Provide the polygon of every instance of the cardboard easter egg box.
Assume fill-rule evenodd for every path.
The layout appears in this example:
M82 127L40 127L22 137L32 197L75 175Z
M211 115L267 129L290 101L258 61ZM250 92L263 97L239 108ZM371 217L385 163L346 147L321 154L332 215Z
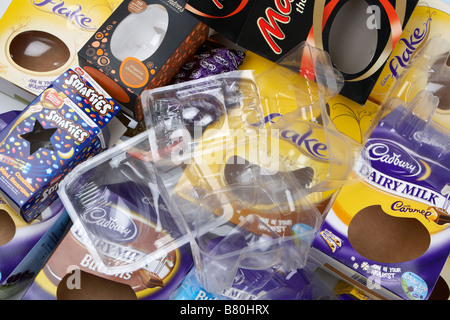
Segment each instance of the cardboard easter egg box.
M57 1L41 0L37 1L17 0L11 2L0 21L0 46L5 49L0 52L0 90L4 93L20 100L29 103L45 89L63 72L70 67L78 64L77 52L122 1L118 0L73 0Z
M0 193L9 205L28 222L32 221L43 210L55 200L57 196L58 182L77 164L107 148L110 143L108 125L121 108L79 66L69 69L60 76L29 105L6 127L0 133Z

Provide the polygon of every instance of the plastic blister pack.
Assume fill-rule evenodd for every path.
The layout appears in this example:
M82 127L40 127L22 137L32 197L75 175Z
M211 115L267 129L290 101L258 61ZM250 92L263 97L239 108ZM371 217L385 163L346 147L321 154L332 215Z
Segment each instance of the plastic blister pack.
M262 103L270 110L272 105L283 106L285 113L279 106L280 117L277 121L268 123L269 137L279 139L281 160L289 169L295 172L298 168L309 171L308 182L305 187L310 201L319 207L322 213L326 213L333 196L339 188L362 179L370 173L370 167L364 146L341 132L336 128L330 117L327 102L337 95L343 86L343 77L332 65L328 53L311 46L306 43L302 43L276 63L262 72L257 78L257 83L261 96Z
M161 159L160 152L169 154L172 162L184 162L193 156L194 150L198 144L208 142L208 150L223 149L223 144L235 129L242 130L243 136L248 131L253 131L258 127L262 127L263 113L260 107L259 94L252 71L233 71L226 73L178 84L144 91L142 98L147 126L149 130L151 149L155 160Z
M340 77L331 66L329 59L325 53L303 43L292 55L301 59L285 60L256 78L247 71L238 71L148 91L143 101L150 142L151 156L162 194L172 213L180 217L190 239L198 279L208 292L217 293L231 286L239 268L271 272L275 269L292 270L303 267L312 241L322 220L320 203L324 198L323 193L332 192L351 180L350 173L359 164L361 170L367 169L362 146L346 138L333 127L326 110L326 101L341 89ZM291 103L292 109L274 123L268 122L263 103ZM270 77L275 74L278 86L292 91L294 96L280 95L280 91L274 90L274 97L260 93L265 81L274 82ZM178 174L181 168L183 171L176 185L168 186L165 180ZM302 117L306 112L314 117ZM211 104L215 105L214 111L209 110Z
M163 259L172 251L187 243L188 239L183 229L177 227L182 224L176 222L161 197L155 175L151 168L151 163L144 157L149 151L149 142L147 133L142 133L119 144L96 157L90 159L76 167L60 184L58 192L73 222L79 224L85 235L85 245L103 272L109 274L132 271L145 267L150 262L157 259ZM167 179L166 184L170 183Z

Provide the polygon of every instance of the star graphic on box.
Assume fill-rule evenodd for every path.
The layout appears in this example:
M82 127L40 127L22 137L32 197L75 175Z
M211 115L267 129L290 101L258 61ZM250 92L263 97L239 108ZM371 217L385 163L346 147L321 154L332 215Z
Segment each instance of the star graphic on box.
M35 123L32 131L21 135L21 137L29 142L30 146L30 155L34 154L37 151L41 148L44 148L48 150L53 151L53 147L52 143L50 139L58 128L47 129L43 128L39 121L35 119Z

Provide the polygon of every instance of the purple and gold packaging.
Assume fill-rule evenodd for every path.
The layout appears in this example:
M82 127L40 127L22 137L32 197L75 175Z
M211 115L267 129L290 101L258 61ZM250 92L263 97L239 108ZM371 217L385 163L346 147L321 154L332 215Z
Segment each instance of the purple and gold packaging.
M399 105L385 116L381 120L371 132L366 143L372 168L370 175L361 182L342 188L313 243L312 255L321 261L325 267L335 273L359 280L354 282L372 297L383 299L428 300L447 260L450 249L450 217L449 212L450 200L450 156L449 151L450 135L448 130L434 122L428 122L419 116L425 106L430 107L438 101L431 93L422 92L408 105Z
M33 281L69 229L71 224L69 216L61 203L58 199L43 212L38 219L33 220L31 223L27 223L15 213L13 209L0 197L0 300L14 298L18 298Z
M79 224L75 223L55 251L22 298L24 300L96 300L100 299L113 300L168 300L183 280L193 265L189 247L185 245L168 252L166 256L149 262L145 267L135 271L119 272L115 274L106 274L101 264L94 259L85 245L87 236Z
M57 198L58 183L74 166L108 147L111 142L108 125L120 109L117 103L80 67L75 67L68 70L59 77L6 127L0 133L0 193L9 205L28 222L34 219Z

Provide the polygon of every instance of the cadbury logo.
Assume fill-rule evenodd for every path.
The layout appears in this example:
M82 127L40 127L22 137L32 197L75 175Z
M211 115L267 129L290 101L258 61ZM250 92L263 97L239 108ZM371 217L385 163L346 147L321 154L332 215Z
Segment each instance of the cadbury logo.
M81 80L77 73L73 73L70 77L65 79L64 82L67 85L72 87L79 92L80 95L87 99L92 107L101 115L105 115L114 108L112 106L104 96L100 94L94 89L88 86L87 86L85 82Z
M261 17L257 19L257 25L265 40L273 52L279 54L283 51L274 39L283 40L285 39L285 34L281 29L278 23L287 24L291 21L290 15L292 8L291 3L295 0L289 0L285 1L281 0L275 0L275 10L271 7L266 8L266 18Z
M138 229L134 221L125 214L116 211L113 216L108 214L105 209L99 206L93 206L84 212L83 218L85 222L95 227L91 231L103 238L118 242L127 242L135 239L138 233Z
M418 174L420 171L420 166L410 157L407 159L404 158L408 156L406 154L402 154L400 150L396 151L390 150L389 146L383 143L375 143L367 147L369 154L370 160L373 162L378 162L401 169L410 174ZM395 168L391 170L398 172ZM414 172L418 170L418 172Z
M45 9L49 12L65 18L72 23L73 23L84 29L93 30L97 30L97 27L91 25L92 19L81 13L82 9L81 5L77 5L65 6L64 0L57 1L53 0L30 0L31 4L35 6L41 10Z

